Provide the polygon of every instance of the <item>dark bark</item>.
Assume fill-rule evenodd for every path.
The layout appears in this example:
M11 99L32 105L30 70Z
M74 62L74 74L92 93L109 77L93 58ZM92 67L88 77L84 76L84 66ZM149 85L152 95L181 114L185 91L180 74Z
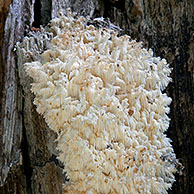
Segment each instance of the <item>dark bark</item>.
M32 193L46 193L50 194L55 193L62 193L62 185L65 176L62 173L62 167L56 159L57 152L54 145L55 134L50 131L46 125L42 117L38 115L32 103L33 96L30 92L30 80L23 79L21 75L22 72L17 65L17 60L14 48L16 42L21 41L32 26L46 25L50 19L56 15L59 9L64 9L68 7L82 15L89 15L93 17L98 17L102 16L110 18L111 22L121 27L124 33L128 34L139 41L143 41L145 47L153 49L156 56L160 56L167 59L173 69L172 75L173 81L167 89L168 95L173 99L170 116L171 120L170 127L167 134L171 139L175 152L180 159L185 168L182 175L177 174L173 189L168 193L180 193L189 194L193 192L194 188L194 172L193 168L194 160L194 135L193 131L194 127L194 98L193 94L194 84L194 37L193 20L194 0L166 0L162 1L158 0L105 0L68 0L64 1L60 0L26 0L22 1L18 0L8 1L1 1L0 12L0 47L1 51L0 60L0 166L0 193L19 193L23 194ZM9 3L11 3L10 9L8 9Z

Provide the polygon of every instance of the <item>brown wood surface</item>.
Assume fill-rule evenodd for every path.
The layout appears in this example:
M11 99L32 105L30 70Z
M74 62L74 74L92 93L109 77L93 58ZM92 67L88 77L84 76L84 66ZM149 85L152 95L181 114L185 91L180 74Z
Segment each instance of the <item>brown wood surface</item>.
M167 93L173 99L170 116L171 120L170 126L167 134L172 140L172 144L177 156L181 161L185 168L182 175L176 175L176 180L170 193L179 194L191 194L194 190L194 172L193 168L194 160L194 82L194 10L194 0L188 0L112 0L21 0L6 1L0 0L0 48L1 52L0 59L0 187L0 194L40 194L59 194L63 193L61 185L64 179L62 172L63 167L56 159L57 153L54 142L55 134L50 131L46 125L42 117L38 115L32 102L33 96L30 92L30 80L25 80L17 63L17 57L14 48L17 41L22 41L24 37L32 26L37 27L41 24L45 25L49 21L51 17L55 17L59 9L64 9L68 7L82 15L89 15L93 17L98 17L102 16L110 18L111 22L119 26L123 29L123 33L128 33L131 37L143 42L146 48L152 48L156 56L165 57L173 69L172 75L173 81L167 89Z

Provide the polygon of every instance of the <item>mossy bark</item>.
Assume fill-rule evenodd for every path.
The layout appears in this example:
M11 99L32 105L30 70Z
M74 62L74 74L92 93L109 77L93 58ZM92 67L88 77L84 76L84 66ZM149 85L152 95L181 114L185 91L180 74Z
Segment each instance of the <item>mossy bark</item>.
M5 1L1 0L0 13L1 18L0 45L1 52L0 61L0 171L0 193L17 193L26 194L30 193L58 194L63 193L61 185L64 179L62 172L63 167L56 159L57 152L54 144L55 134L50 131L46 125L42 117L37 113L33 104L32 105L33 96L30 92L30 81L25 79L20 73L21 72L18 66L16 53L14 48L17 41L22 41L24 37L30 30L32 26L46 25L51 18L55 17L59 9L63 9L70 7L76 12L81 15L89 15L92 17L109 17L111 22L121 27L123 32L140 41L142 41L145 47L153 49L156 56L159 56L167 59L173 69L172 75L173 81L167 89L167 93L173 100L170 113L171 123L167 135L172 139L175 152L180 159L185 168L182 175L177 175L173 188L169 193L180 193L189 194L193 192L194 188L194 172L193 168L194 158L194 134L193 130L194 122L194 89L194 43L193 15L194 1L190 0L166 0L162 1L158 0L122 0L118 1L114 0L30 0L19 1L21 0Z

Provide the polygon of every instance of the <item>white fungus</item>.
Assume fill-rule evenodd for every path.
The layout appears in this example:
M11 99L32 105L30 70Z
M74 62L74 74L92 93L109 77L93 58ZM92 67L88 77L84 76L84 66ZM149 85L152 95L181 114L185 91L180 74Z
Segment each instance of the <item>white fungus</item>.
M167 154L174 154L170 141L164 133L169 125L168 113L171 100L163 91L169 83L170 69L165 59L153 56L152 50L143 49L142 44L130 39L128 35L118 37L116 33L108 29L98 29L91 25L87 26L84 17L74 18L69 12L66 16L62 15L58 18L52 20L50 30L54 35L51 44L51 48L45 51L41 56L41 60L25 64L26 72L33 80L31 89L35 96L34 103L37 107L37 112L43 115L49 127L58 134L58 150L60 151L58 159L64 163L64 171L70 179L64 186L65 193L76 194L117 194L154 193L159 194L166 193L174 181L175 166L166 162L161 157Z

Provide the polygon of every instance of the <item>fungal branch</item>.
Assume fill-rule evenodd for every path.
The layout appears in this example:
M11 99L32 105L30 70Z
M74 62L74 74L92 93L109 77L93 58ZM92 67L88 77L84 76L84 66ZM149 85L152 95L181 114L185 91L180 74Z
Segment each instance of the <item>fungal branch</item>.
M117 194L126 193L154 193L159 194L167 192L174 182L175 164L164 158L163 156L169 156L176 158L169 140L164 133L170 125L168 116L171 99L163 91L171 80L170 75L171 70L165 59L153 56L153 51L144 49L141 44L133 40L127 35L119 37L112 29L104 28L98 29L91 24L89 25L84 17L75 18L68 10L66 15L60 14L58 18L51 20L50 27L46 30L53 35L49 48L41 54L40 60L25 64L25 71L33 80L31 89L35 96L34 103L39 114L43 115L50 129L56 132L58 136L57 140L59 153L58 159L64 163L64 169L70 180L64 184L64 192L69 193L103 194L112 193Z

